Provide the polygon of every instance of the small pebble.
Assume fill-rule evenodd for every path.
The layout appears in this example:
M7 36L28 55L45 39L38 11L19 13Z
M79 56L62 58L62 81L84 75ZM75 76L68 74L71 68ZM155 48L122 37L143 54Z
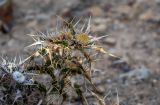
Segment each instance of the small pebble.
M88 12L92 14L94 16L92 17L98 16L102 16L104 13L104 11L102 10L103 9L98 6L93 6L87 10L89 11Z
M151 76L151 73L149 69L145 67L141 67L140 69L136 69L131 71L127 73L121 74L119 77L123 79L124 78L128 78L129 79L130 78L134 78L138 80L142 80L147 79Z
M108 45L114 46L116 43L116 39L111 37L108 37L104 39L104 43L106 43Z

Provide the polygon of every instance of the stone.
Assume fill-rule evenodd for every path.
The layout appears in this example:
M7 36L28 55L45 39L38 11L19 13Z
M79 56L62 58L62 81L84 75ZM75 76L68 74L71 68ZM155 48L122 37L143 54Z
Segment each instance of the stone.
M153 17L153 13L150 9L149 11L147 11L141 14L139 17L140 20L145 20L143 21L149 20Z
M50 15L44 14L38 14L36 17L37 20L40 21L45 21L50 19Z
M99 18L93 18L92 20L94 24L104 24L110 22L112 20L109 18L101 18L97 17Z
M159 24L160 20L160 14L158 12L148 9L150 10L148 10L140 15L139 18L139 19L143 21L154 22L154 23L158 22Z
M97 89L98 89L100 93L104 93L106 90L104 86L98 86Z
M111 19L107 18L94 18L92 21L93 25L91 27L91 32L101 32L106 31L107 28L110 23L111 23Z
M149 69L145 67L141 67L141 68L133 70L127 73L122 74L119 76L121 79L125 78L132 79L133 78L137 80L143 80L148 79L151 75L151 71Z
M92 26L92 30L91 28L92 32L104 32L106 30L107 26L104 24L99 24L101 25Z
M112 37L106 37L103 42L108 45L114 46L116 43L116 39Z
M35 19L35 16L33 15L28 15L23 19L26 21L30 21Z
M122 5L118 7L117 6L116 12L118 12L119 16L118 16L121 20L121 18L124 19L128 19L132 18L132 14L131 13L132 9L131 6L126 5Z
M91 7L87 10L93 17L100 16L104 15L104 13L103 9L98 6L93 6Z
M160 0L156 0L154 1L158 4L160 4Z
M38 23L37 20L34 20L29 22L26 24L27 29L28 28L32 28L36 27Z
M132 8L130 6L126 5L122 5L118 7L117 10L118 12L122 14L127 14L125 15L129 14Z

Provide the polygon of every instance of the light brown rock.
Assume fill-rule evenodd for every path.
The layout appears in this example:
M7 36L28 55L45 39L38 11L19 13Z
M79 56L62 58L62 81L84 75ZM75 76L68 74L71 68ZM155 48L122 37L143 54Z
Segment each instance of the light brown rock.
M102 10L103 9L98 6L93 6L91 7L87 10L90 14L91 12L91 14L93 17L98 16L102 16L104 13L104 11Z
M109 45L114 46L116 43L116 39L112 37L108 37L104 39L104 43L108 44Z

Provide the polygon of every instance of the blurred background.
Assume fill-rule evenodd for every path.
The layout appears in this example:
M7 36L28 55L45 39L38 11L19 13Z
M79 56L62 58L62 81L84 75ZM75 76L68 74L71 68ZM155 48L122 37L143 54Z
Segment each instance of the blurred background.
M91 32L93 36L109 35L109 37L104 38L101 40L101 44L105 49L114 54L122 58L120 59L112 58L105 55L102 60L97 61L95 65L95 75L93 79L95 83L98 87L104 94L108 94L106 100L111 103L111 98L116 100L117 90L118 90L120 105L160 105L160 37L160 0L24 0L0 0L0 55L14 56L18 54L22 55L28 52L23 48L25 47L33 42L32 38L27 35L28 34L35 32L53 31L56 26L57 17L56 15L63 17L65 19L71 19L75 18L75 21L81 19L80 24L87 20L91 15Z

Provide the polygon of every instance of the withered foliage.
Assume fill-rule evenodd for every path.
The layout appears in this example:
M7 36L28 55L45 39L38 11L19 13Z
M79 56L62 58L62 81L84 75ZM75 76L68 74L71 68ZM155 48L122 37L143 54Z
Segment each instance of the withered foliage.
M51 104L62 104L66 101L69 101L71 96L70 92L75 93L80 101L83 105L87 105L88 104L86 96L86 91L92 94L98 94L94 95L96 99L100 92L96 88L92 82L92 64L96 59L96 55L99 53L109 54L111 57L115 55L110 54L104 50L101 46L97 45L96 41L106 36L96 37L90 36L90 18L86 24L84 24L80 29L76 28L79 27L79 21L73 25L73 22L67 22L63 19L63 26L60 30L56 29L56 31L51 33L29 34L34 40L36 42L26 47L34 47L35 49L28 58L15 65L11 67L7 65L6 61L3 61L1 68L5 71L4 75L9 74L18 85L21 85L21 88L24 86L27 89L25 86L30 86L28 91L31 91L30 87L37 91L28 95L30 96L35 95L40 99L36 99L33 100L29 97L28 102L42 104L45 102L50 105ZM49 84L47 85L44 83L39 82L39 80L33 78L38 75L44 74L50 77ZM101 105L103 105L106 103L99 97L98 96L98 100ZM59 97L56 101L52 101L55 99L55 95ZM30 102L32 101L37 100L39 100L35 102ZM19 89L20 91L25 90L24 89ZM80 83L79 80L80 78L82 78ZM37 94L42 94L38 96ZM25 96L24 94L21 98ZM18 71L19 73L15 72ZM2 77L3 78L6 76Z

